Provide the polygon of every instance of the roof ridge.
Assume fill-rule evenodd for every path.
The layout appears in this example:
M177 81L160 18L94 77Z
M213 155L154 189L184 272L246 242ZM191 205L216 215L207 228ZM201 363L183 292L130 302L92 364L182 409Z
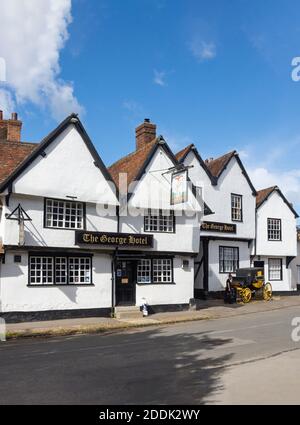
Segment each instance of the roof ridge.
M280 188L276 185L272 186L265 188L257 190L258 194L260 192L271 190L279 189Z
M131 152L128 154L120 158L109 166L107 167L110 168L117 165L122 161L128 158L129 158L137 153L138 153L144 150L150 146L148 145L154 144L155 141L156 143L158 139L157 137L152 140L153 141L148 142L145 146L141 147L141 148Z

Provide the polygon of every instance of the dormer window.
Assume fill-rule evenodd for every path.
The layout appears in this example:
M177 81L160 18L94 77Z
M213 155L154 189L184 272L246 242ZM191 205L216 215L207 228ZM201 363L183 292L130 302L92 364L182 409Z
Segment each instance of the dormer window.
M231 217L232 221L237 221L241 222L243 220L242 207L242 195L235 194L231 194Z
M84 229L85 215L85 211L84 204L80 202L74 201L68 201L52 199L45 199L45 227L53 228L66 229Z
M175 233L175 219L173 211L153 210L149 209L147 214L144 218L144 231L147 232Z

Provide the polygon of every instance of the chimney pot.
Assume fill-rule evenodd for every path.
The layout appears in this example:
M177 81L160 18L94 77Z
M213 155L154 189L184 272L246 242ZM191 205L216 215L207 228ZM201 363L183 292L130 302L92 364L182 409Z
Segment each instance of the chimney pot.
M3 112L4 111L0 110L0 120L3 120Z
M18 114L15 112L14 111L11 115L11 119L14 120L18 120Z
M140 149L144 147L156 138L156 125L150 122L150 119L146 118L145 118L143 123L137 127L135 131L136 133L136 150Z

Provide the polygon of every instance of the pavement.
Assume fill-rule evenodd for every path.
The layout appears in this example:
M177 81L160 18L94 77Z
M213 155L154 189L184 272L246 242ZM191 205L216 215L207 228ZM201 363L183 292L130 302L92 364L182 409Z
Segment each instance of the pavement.
M81 334L101 333L124 330L131 328L136 328L156 325L158 326L184 322L222 318L229 317L234 317L240 315L254 314L260 312L300 306L300 296L274 296L271 301L255 300L247 304L239 303L230 305L224 304L223 300L208 300L204 301L200 300L188 311L177 312L159 313L140 318L122 319L95 317L90 318L68 319L45 321L27 322L11 324L6 324L6 338L11 339L29 337L39 337L62 336Z
M283 299L268 305L268 310L253 313L254 305L245 306L248 314L239 314L245 307L230 310L231 314L224 318L224 306L206 307L215 309L221 316L215 319L129 329L120 332L66 336L61 337L20 339L0 343L0 404L88 404L105 405L120 404L124 405L225 404L300 404L300 343L292 339L292 320L300 315L300 304L292 305L295 301L292 296L287 306Z

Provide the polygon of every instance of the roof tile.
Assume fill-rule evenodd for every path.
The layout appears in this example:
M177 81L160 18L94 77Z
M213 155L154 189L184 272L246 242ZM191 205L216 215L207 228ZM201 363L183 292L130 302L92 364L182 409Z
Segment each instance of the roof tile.
M13 142L4 140L0 140L0 183L4 182L21 163L31 154L38 145L39 144L20 142Z

